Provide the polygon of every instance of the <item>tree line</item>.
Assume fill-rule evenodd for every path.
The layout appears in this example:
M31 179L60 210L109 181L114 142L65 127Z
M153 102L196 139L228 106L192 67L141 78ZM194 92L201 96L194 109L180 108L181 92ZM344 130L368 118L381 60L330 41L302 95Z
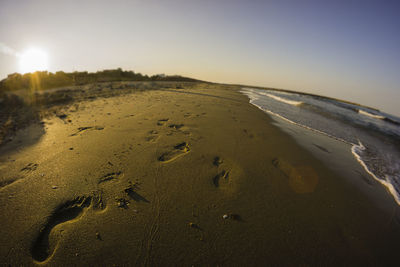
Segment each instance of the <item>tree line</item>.
M67 86L81 85L100 82L127 81L166 81L189 82L200 81L195 79L177 75L169 76L161 74L150 76L139 73L135 73L134 71L125 71L120 68L116 69L99 71L92 73L86 71L82 72L76 72L78 71L67 73L68 72L59 71L54 73L46 71L39 71L32 73L21 74L17 73L10 74L4 80L0 81L0 91L31 90L43 90Z

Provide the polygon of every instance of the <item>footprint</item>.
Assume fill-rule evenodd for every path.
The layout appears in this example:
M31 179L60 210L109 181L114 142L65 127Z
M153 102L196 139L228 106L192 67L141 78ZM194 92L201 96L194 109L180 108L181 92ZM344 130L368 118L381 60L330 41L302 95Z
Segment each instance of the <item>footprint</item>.
M100 212L105 210L106 208L106 203L103 197L103 191L99 190L100 191L95 191L93 192L92 203L93 210Z
M162 126L165 125L166 122L170 120L167 118L166 119L162 119L158 120L157 124L158 126Z
M282 172L285 176L289 177L291 172L293 168L293 166L289 163L284 160L278 158L274 158L272 161L272 165L274 166Z
M170 162L187 153L190 152L190 148L188 143L186 142L182 142L182 143L175 145L173 150L165 153L161 155L158 159L160 161L165 163Z
M272 164L284 174L288 179L288 183L291 189L295 192L301 194L314 192L319 181L318 175L314 169L310 166L294 166L288 162L278 158L272 159Z
M189 131L182 131L182 133L188 136L191 136L193 134Z
M53 255L56 245L57 244L50 244L49 239L50 234L53 228L58 225L64 223L68 221L77 220L83 215L86 209L90 206L91 202L91 197L81 196L66 202L62 204L57 208L54 211L49 218L47 222L40 231L37 237L33 243L31 248L31 252L32 256L35 261L42 262L46 260Z
M144 139L148 142L149 142L153 143L156 142L159 138L159 136L155 135L151 135L153 136L148 136Z
M149 132L149 136L148 136L144 139L148 142L156 142L159 138L161 136L159 136L157 131L153 130Z
M219 156L217 156L214 158L213 165L218 167L220 165L224 162L223 161Z
M247 129L243 129L243 132L250 138L254 138L254 136L251 132L250 134Z
M228 180L229 176L229 171L226 171L224 170L218 174L213 178L213 182L216 187L219 187L221 178L225 180L226 181Z
M11 178L13 179L8 179L1 181L0 182L0 189L2 189L2 188L7 186L13 183L19 179L17 178Z
M64 122L64 124L66 124L70 122L72 121L69 119L68 120L68 115L64 113L56 113L56 116Z
M103 130L104 128L105 127L97 126L88 126L84 127L79 127L76 132L70 135L71 136L77 136L79 134L88 130Z
M112 172L107 174L100 178L98 184L116 179L117 179L121 176L122 172L120 171L116 172Z
M184 124L171 124L167 127L172 128L176 130L178 130L184 126Z
M210 187L215 187L217 191L223 194L228 197L231 196L235 196L239 192L241 187L246 180L246 176L243 170L242 165L238 162L229 158L222 158L218 156L215 156L212 162L214 166L209 166L215 170L214 176L210 176L209 181Z
M29 163L29 164L20 170L20 171L28 173L36 170L38 166L38 164L34 163Z
M115 199L117 203L117 205L119 208L128 209L129 204L130 204L129 200L126 199L122 197L123 198L115 198Z

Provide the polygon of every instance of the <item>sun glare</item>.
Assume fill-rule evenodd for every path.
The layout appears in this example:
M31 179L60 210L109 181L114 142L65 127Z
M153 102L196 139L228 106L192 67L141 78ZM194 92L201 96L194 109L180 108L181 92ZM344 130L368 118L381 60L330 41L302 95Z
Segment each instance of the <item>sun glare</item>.
M36 49L32 48L23 52L19 57L19 63L20 73L24 73L47 70L48 68L48 59L47 54L43 51L39 49Z

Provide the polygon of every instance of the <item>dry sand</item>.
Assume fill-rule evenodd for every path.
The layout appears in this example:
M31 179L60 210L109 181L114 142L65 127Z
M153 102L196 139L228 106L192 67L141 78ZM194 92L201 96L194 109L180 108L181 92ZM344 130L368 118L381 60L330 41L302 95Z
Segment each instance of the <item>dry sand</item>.
M40 124L36 124L18 132L17 137L0 149L0 264L9 265L92 266L96 265L205 266L299 265L396 265L400 235L400 210L386 191L372 179L367 183L376 197L359 189L356 182L350 182L367 176L355 161L347 158L346 171L336 172L313 154L301 147L296 141L273 125L267 115L248 103L248 99L239 92L240 87L206 84L186 84L183 89L152 84L157 90L148 90L107 98L100 98L73 103L58 111L59 116L49 116ZM319 150L323 152L324 144L319 142Z

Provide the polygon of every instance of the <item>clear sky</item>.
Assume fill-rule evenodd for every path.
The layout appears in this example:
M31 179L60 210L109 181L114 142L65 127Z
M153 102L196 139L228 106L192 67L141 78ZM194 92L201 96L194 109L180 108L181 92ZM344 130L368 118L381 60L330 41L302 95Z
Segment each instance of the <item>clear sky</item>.
M170 74L179 74L209 81L266 86L304 91L348 100L375 107L396 115L400 115L400 1L338 0L294 0L248 1L198 0L136 0L127 1L119 0L70 0L66 1L44 0L0 0L0 79L20 70L15 53L21 53L32 46L48 53L49 71L98 70L118 67L147 74L165 73Z

